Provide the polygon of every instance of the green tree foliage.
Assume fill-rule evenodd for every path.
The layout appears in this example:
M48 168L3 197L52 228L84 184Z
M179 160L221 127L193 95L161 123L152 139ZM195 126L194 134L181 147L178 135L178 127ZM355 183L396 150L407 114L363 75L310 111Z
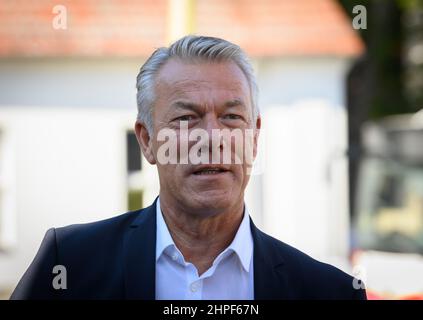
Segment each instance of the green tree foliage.
M367 10L367 29L358 30L367 48L366 56L368 72L366 73L368 85L366 89L369 96L367 108L367 113L370 118L375 119L388 115L415 112L423 107L423 0L338 0L352 20L354 16L353 9L355 5L364 5Z

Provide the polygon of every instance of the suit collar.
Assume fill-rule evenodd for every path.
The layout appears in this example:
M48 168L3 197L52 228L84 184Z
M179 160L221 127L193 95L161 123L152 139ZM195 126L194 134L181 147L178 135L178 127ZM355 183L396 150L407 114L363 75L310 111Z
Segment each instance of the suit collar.
M137 216L131 224L129 229L125 235L124 243L125 265L125 270L124 274L125 280L125 298L130 299L155 300L155 261L156 239L156 217L155 210L157 198L152 205L140 211Z
M254 244L254 294L255 300L288 299L290 298L292 293L288 288L288 280L285 268L286 266L285 261L280 251L276 245L276 240L267 235L258 229L251 220L251 228Z

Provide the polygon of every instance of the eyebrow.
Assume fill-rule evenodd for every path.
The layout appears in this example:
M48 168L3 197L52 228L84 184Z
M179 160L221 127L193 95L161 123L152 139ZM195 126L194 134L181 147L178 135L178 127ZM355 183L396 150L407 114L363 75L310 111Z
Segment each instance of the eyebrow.
M245 107L245 106L244 102L240 99L236 99L238 98L228 101L224 104L226 108L241 106L241 107Z
M200 106L194 103L187 102L181 101L177 101L171 104L172 109L173 108L189 110L196 110L200 108Z
M196 111L201 108L201 106L197 104L189 102L181 101L177 101L171 104L172 109L173 108ZM225 102L224 105L225 108L230 108L239 106L244 107L245 107L245 105L242 100L235 98L237 99L230 100Z

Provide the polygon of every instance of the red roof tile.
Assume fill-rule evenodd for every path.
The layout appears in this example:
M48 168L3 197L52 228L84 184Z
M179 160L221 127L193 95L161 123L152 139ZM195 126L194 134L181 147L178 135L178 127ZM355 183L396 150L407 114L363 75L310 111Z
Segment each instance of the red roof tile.
M168 0L140 0L136 1L122 0L63 0L59 1L45 0L24 1L20 0L0 0L0 56L147 56L157 47L165 45L167 22ZM196 0L194 17L196 34L218 36L237 43L253 56L304 55L355 55L361 53L363 45L340 6L333 0L211 0ZM56 30L52 28L53 7L59 3L67 7L67 30Z
M267 56L284 55L320 55L324 54L337 55L355 55L361 53L363 49L363 44L352 28L351 24L340 6L334 0L266 0L262 1L250 0L236 0L232 1L220 0L209 1L205 0L197 0L197 29L199 34L209 34L223 37L238 44L253 55Z

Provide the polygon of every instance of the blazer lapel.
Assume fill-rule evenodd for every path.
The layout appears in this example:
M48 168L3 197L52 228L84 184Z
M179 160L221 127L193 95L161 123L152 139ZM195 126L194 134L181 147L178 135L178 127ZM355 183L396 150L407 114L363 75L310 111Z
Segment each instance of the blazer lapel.
M125 287L125 299L132 299L155 300L155 273L156 261L155 257L156 253L156 204L157 198L151 206L141 210L138 216L133 222L125 235L124 243L125 263L124 267Z
M253 262L254 264L254 300L261 300L284 299L290 299L291 293L288 288L285 269L284 268L285 262L279 250L275 247L274 240L259 230L250 219L251 230L253 238L254 246Z

